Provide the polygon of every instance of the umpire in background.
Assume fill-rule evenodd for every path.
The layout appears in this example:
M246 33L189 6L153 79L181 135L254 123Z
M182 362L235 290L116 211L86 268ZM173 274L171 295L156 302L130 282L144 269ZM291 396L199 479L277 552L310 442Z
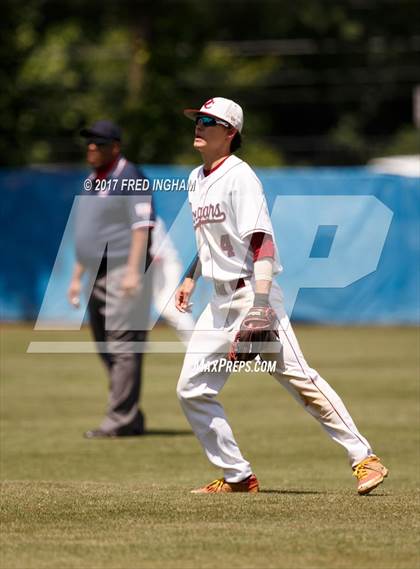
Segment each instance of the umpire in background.
M74 307L78 307L82 286L80 280L86 271L91 292L88 307L91 328L101 357L109 374L109 399L107 413L99 427L85 433L85 438L99 438L142 435L145 431L145 418L139 407L141 382L142 354L140 342L145 342L151 297L151 279L150 270L145 273L150 263L150 252L151 233L155 218L150 190L142 188L142 183L147 181L142 173L121 155L121 129L111 121L101 120L79 133L86 139L87 151L87 161L93 170L89 178L92 188L79 203L75 226L76 260L67 296ZM135 183L138 191L132 191Z

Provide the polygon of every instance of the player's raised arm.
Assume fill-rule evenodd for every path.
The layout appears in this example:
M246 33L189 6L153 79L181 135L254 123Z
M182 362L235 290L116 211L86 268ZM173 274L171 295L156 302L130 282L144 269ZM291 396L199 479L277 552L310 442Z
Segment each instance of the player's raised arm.
M197 254L185 273L183 281L181 285L178 289L175 296L175 304L177 309L181 312L189 312L191 307L189 301L195 287L196 280L201 276L201 263L199 259L198 252Z

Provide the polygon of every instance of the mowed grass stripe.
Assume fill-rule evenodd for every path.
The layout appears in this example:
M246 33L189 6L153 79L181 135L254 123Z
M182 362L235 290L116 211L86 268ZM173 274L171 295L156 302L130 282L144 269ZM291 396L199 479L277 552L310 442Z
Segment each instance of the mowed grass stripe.
M419 471L418 420L418 331L408 328L337 328L301 326L296 329L307 358L341 394L362 432L370 439L390 470L390 477L371 496L359 497L344 453L271 377L260 375L232 375L221 396L238 441L261 481L263 491L258 495L192 496L189 489L220 475L208 463L179 408L174 391L183 356L177 355L147 356L143 399L152 435L137 439L86 442L80 434L100 421L107 394L106 375L95 355L25 355L28 341L44 340L47 333L33 333L30 328L12 327L3 330L1 401L2 547L1 566L6 569L25 568L225 568L351 568L375 564L385 569L415 569L418 565L418 475ZM175 339L170 330L161 327L153 332L154 339ZM89 336L85 329L76 339Z

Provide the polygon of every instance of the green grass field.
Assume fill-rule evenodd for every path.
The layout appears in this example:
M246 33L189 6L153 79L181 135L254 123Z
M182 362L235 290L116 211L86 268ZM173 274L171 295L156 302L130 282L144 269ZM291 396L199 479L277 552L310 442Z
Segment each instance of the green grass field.
M359 328L295 327L308 360L340 393L360 429L390 469L390 477L370 496L358 497L345 454L269 375L233 374L221 396L242 451L251 462L263 489L259 495L190 495L189 490L220 475L207 461L181 412L174 392L182 360L182 354L147 355L143 399L150 434L146 437L95 441L82 439L83 431L98 425L107 400L106 376L96 355L25 354L29 340L88 338L87 330L77 333L33 332L30 327L7 326L2 331L1 435L2 517L2 569L31 568L140 568L211 568L340 569L349 568L414 569L419 566L418 542L419 422L419 336L414 328ZM175 339L171 331L160 327L151 334L154 339Z

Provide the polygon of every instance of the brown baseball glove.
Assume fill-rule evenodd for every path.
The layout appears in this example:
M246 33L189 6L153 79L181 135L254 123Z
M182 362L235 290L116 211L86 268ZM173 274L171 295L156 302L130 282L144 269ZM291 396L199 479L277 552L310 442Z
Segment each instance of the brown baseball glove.
M277 329L279 323L275 312L271 306L265 306L257 307L253 306L248 312L241 324L240 329L237 333L231 346L228 358L231 361L249 361L254 359L259 354L265 351L265 343L270 342L278 341L279 337Z

